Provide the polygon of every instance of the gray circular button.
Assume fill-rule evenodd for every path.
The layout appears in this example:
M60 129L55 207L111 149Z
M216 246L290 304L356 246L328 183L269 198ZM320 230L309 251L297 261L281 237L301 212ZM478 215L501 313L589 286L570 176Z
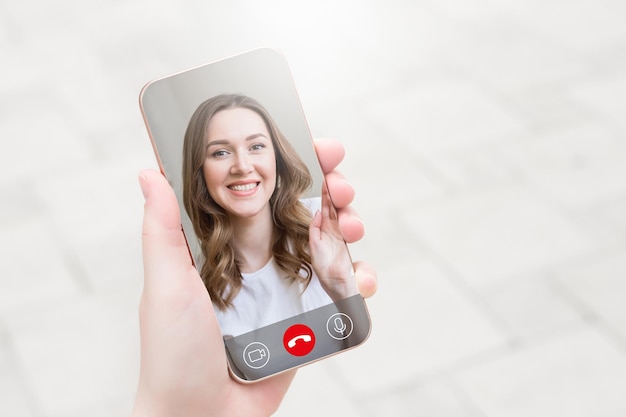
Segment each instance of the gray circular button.
M350 336L353 330L353 323L351 318L347 314L341 313L335 313L328 319L326 327L329 335L333 338L337 340L341 340L345 339Z
M263 368L269 362L270 356L270 352L268 348L263 343L257 342L252 342L246 346L243 353L243 357L244 361L250 368L257 369Z

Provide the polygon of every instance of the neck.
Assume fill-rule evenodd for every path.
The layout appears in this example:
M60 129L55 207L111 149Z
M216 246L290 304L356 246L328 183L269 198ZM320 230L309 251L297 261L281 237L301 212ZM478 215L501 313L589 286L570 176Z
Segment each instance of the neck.
M231 218L234 233L233 244L236 259L239 264L241 272L246 273L254 272L265 266L272 256L271 246L274 228L270 210L265 210L254 217L246 218Z

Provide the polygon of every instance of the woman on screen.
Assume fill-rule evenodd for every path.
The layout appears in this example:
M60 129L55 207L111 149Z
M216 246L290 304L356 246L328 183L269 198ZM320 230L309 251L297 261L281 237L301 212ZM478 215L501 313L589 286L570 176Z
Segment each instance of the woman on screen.
M223 335L236 336L359 293L352 276L351 261L340 233L328 195L322 190L322 198L302 199L303 194L311 187L312 179L307 168L265 109L255 99L240 95L219 95L203 102L192 115L185 134L183 154L183 201L194 228L204 259L196 261L202 278L208 290L221 326Z

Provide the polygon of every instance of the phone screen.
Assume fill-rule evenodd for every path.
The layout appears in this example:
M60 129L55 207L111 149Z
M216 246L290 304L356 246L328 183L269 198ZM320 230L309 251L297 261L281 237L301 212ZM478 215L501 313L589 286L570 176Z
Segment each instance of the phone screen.
M161 169L176 193L181 209L182 225L193 261L209 293L223 336L231 372L242 381L255 381L315 361L361 344L369 336L370 322L365 302L358 292L347 247L340 235L335 211L327 191L308 127L286 60L274 49L260 49L158 79L147 84L140 94L140 106Z

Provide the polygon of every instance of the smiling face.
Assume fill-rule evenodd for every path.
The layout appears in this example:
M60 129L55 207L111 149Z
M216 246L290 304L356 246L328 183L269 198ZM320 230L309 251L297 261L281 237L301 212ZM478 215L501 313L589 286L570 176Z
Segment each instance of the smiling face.
M233 108L216 112L209 122L206 137L205 158L202 169L208 192L215 202L220 206L233 218L251 218L263 213L271 214L269 201L276 187L276 158L271 136L264 121L258 113L246 108Z

